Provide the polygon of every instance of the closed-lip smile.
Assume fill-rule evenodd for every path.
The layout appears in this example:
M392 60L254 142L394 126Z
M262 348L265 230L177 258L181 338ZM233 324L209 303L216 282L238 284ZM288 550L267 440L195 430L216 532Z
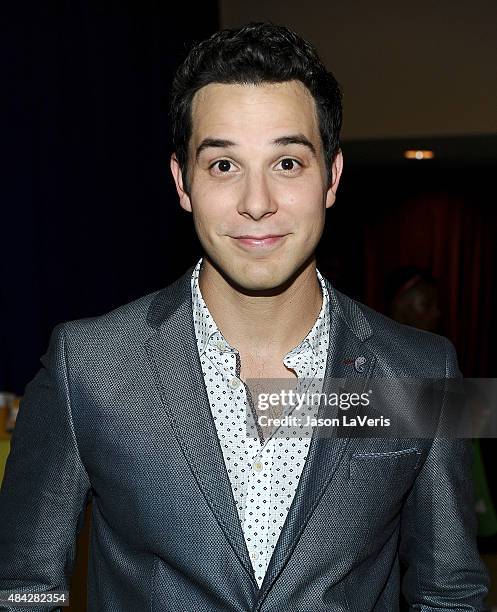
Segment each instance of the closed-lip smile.
M250 249L268 249L278 245L285 237L286 235L265 234L260 236L252 235L247 235L233 236L232 238L242 247Z
M250 235L245 235L237 236L234 238L239 239L243 239L262 240L272 238L282 237L284 235L274 235L270 234L272 235L264 235L260 236Z

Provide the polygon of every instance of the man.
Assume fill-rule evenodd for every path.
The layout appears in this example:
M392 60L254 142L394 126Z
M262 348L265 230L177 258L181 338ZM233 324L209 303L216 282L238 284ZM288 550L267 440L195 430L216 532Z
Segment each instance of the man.
M66 587L74 556L74 541L87 500L93 498L88 591L90 610L109 611L255 612L398 611L401 588L412 610L482 610L488 582L476 549L468 448L463 440L324 437L315 426L311 436L247 436L246 429L252 407L249 379L317 380L350 378L364 386L370 378L405 376L442 378L459 376L454 348L445 338L402 326L339 293L317 272L314 252L323 230L326 210L334 204L343 164L339 143L341 104L339 87L310 46L285 27L253 23L238 30L221 31L195 47L179 70L173 86L172 117L175 152L170 163L181 206L191 213L205 256L174 284L105 315L56 326L41 371L28 386L20 410L0 500L0 587L22 592L59 590ZM401 586L400 562L406 567Z
M385 292L386 296L386 314L398 322L431 332L438 332L440 328L441 316L437 281L431 274L429 270L420 268L416 266L404 266L393 271L387 280Z

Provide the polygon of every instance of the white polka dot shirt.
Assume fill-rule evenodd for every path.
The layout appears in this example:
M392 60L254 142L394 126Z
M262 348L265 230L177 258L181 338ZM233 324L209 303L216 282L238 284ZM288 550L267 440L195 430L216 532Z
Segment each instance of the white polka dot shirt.
M246 386L240 378L240 358L237 349L230 346L218 329L201 295L198 279L202 261L201 257L193 271L191 281L194 327L203 374L211 409L245 540L258 585L261 586L268 565L294 496L307 456L312 428L301 425L298 429L285 429L284 434L260 437L247 434L254 425ZM312 328L304 339L284 357L283 363L297 374L297 391L320 392L325 372L329 339L329 301L327 288L323 278L317 269L323 297L320 313Z

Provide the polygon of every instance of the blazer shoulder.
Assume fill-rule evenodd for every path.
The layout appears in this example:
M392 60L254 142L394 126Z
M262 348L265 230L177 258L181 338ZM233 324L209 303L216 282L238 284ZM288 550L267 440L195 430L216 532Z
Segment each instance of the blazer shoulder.
M404 376L443 377L457 375L458 371L456 351L452 343L445 336L406 325L400 323L364 304L337 291L337 296L348 312L360 313L366 322L370 329L370 333L364 341L382 363L395 363L397 371L400 370Z

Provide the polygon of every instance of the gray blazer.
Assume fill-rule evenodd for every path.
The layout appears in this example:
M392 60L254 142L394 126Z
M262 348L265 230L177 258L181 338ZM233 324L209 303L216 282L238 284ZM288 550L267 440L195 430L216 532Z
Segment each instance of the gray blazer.
M75 554L75 538L82 525L85 505L92 498L87 609L93 612L396 612L401 588L413 611L483 610L488 580L476 548L469 447L466 441L442 439L328 438L314 434L299 485L260 590L255 581L205 390L192 321L190 269L172 285L98 317L66 322L55 327L39 373L27 386L18 417L0 496L0 590L47 591L67 588ZM445 338L403 326L336 291L329 283L331 324L326 377L364 379L364 386L371 377L460 377L454 348ZM353 368L356 356L364 357L362 368ZM401 575L401 560L407 568Z

